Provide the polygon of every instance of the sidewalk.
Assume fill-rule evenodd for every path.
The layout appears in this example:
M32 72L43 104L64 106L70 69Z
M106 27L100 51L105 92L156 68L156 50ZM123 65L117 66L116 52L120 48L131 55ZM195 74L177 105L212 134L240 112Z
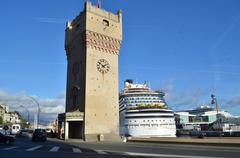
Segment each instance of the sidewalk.
M183 137L169 138L165 137L159 138L134 138L134 137L128 139L128 142L141 142L158 143L174 143L183 144L187 144L210 145L230 146L239 146L240 148L240 137L206 137L202 138L192 137Z
M159 137L147 138L143 138L129 137L127 141L128 142L133 142L152 143L163 143L182 144L187 144L202 145L206 145L225 146L231 146L240 147L240 137L206 137L202 138L192 137L174 137L176 138L170 137ZM58 139L53 139L54 141L68 143L88 143L80 139L70 139L66 140ZM100 143L104 143L104 141L102 142L97 142ZM51 141L51 138L47 138L50 139Z

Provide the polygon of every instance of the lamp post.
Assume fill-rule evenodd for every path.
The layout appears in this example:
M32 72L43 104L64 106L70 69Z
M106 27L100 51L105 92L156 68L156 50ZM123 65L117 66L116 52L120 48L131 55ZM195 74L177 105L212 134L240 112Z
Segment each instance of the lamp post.
M38 129L39 121L39 116L40 110L40 106L38 102L34 97L28 96L26 97L30 98L34 103L36 103L38 107L37 116L37 127Z
M217 99L215 95L213 94L211 94L212 101L211 104L215 104L216 106L216 110L218 115L219 109Z
M21 105L20 106L20 107L25 109L27 112L28 113L27 117L28 125L29 123L29 111L25 106Z
M211 104L215 104L217 113L216 118L217 119L218 131L220 128L219 115L219 109L217 99L215 95L213 94L211 94L211 98L212 98Z

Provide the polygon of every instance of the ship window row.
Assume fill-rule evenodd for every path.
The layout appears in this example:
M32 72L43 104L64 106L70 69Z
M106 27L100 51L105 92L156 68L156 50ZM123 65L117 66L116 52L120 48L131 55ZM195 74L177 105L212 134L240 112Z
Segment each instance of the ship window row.
M125 107L121 108L119 110L120 114L124 109L125 111Z
M160 97L127 97L123 99L127 101L130 100L160 100L158 99L162 100L164 98Z
M143 120L143 122L166 122L164 121L174 122L174 120ZM131 120L128 122L138 122L135 120Z
M120 104L119 106L120 110L121 108L127 106L124 104Z
M125 127L132 128L141 126L142 127L152 127L165 126L174 125L172 126L176 125L172 123L166 124L168 123L164 124L137 124L125 125Z
M122 104L124 101L122 98L119 102L119 104Z
M127 103L161 103L164 101L160 100L153 100L155 101L151 100L136 100L134 101L127 101Z

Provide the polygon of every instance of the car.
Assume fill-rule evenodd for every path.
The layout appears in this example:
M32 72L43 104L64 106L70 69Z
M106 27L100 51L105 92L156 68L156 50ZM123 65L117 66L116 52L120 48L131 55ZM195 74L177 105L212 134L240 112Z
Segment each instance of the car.
M27 129L21 129L19 133L18 134L19 137L28 137L29 135L29 130Z
M0 143L10 144L11 143L15 141L15 138L13 136L5 135L1 133L0 134Z
M3 125L0 125L0 133L4 134L3 133Z
M21 125L19 124L13 124L11 129L11 133L14 135L20 134L19 133L21 129Z
M5 125L4 125L0 127L0 133L2 133L4 135L10 135L11 133L11 128L9 126Z
M35 129L32 136L32 141L44 141L44 143L47 139L47 134L45 129Z
M47 128L46 127L46 132L49 133L51 133L51 130L53 129Z
M52 138L56 137L56 133L52 130L54 129L47 128L46 130L47 136L48 137Z

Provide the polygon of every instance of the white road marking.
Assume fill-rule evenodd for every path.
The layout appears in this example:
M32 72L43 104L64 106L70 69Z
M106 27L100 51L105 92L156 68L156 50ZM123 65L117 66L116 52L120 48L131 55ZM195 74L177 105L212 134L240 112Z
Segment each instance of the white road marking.
M108 153L102 150L93 150L99 154L106 154Z
M48 151L53 152L57 152L58 151L60 147L59 146L55 146Z
M82 153L82 151L78 148L72 148L74 153Z
M172 157L177 158L224 158L222 157L213 157L197 156L181 155L174 155L162 154L158 154L142 153L126 152L123 153L128 155L135 156L139 156L154 157L167 157L174 158Z
M33 147L26 150L27 151L33 151L38 149L42 147L42 145L38 145L38 146Z
M14 149L19 147L16 146L12 147L5 148L2 150L9 150Z

